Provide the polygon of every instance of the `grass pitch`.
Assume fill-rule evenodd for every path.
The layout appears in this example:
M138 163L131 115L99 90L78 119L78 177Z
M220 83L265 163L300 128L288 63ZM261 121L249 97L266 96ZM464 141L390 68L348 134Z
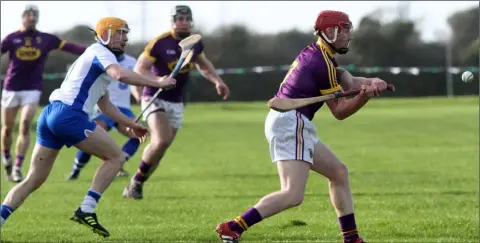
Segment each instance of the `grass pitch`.
M1 231L2 242L219 242L213 231L217 223L234 218L266 194L280 188L275 167L270 162L267 143L264 136L264 121L267 111L264 103L225 103L221 104L188 104L185 113L185 124L163 161L159 169L144 187L144 201L124 200L120 195L128 179L117 179L103 196L97 209L99 220L113 235L107 239L100 238L87 229L68 219L79 205L88 189L99 160L94 158L85 168L78 181L68 183L64 177L70 172L76 148L62 150L47 183L32 195L8 220ZM362 110L352 117L343 121L336 121L325 107L316 116L315 121L320 139L329 145L348 166L355 204L357 223L361 235L369 242L478 242L479 214L479 110L478 97L449 99L434 98L424 99L374 99ZM311 172L304 203L300 206L263 221L250 229L243 235L243 242L340 242L341 238L336 216L329 201L327 180ZM132 173L136 170L142 151L140 150L125 166ZM13 184L2 178L1 191L2 200ZM113 130L112 134L121 145L127 140ZM28 154L24 168L26 174L30 154ZM32 147L36 136L32 132Z

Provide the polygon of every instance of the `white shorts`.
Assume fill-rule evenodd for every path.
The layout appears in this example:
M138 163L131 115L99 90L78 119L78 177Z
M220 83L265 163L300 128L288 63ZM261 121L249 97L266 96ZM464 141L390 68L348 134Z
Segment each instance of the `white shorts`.
M29 104L38 104L40 100L41 96L41 91L35 90L20 91L16 91L2 90L1 106L6 108L21 107L25 106Z
M316 129L312 122L306 117L300 113L294 110L283 113L272 110L271 109L266 118L265 125L265 135L269 144L270 154L272 162L284 160L298 160L313 163L313 155L315 144L319 142L319 139L317 138Z
M143 114L143 119L146 120L150 114L160 111L165 111L167 115L168 119L169 125L177 129L182 128L183 118L183 114L184 104L179 102L180 103L175 103L162 100L157 98ZM150 100L142 100L141 104L142 110L146 107Z

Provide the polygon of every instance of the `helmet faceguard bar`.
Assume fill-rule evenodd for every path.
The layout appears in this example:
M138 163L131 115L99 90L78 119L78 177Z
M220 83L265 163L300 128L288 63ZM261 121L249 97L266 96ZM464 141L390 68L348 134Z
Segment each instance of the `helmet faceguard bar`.
M104 40L101 35L103 33L96 33L96 36L99 41L104 45L108 45L110 43L112 34L112 30L110 29L108 29L107 32L107 40Z

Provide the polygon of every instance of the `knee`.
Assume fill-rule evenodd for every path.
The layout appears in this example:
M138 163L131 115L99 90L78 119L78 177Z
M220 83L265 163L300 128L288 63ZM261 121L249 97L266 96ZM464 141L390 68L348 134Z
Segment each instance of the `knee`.
M153 150L158 151L165 151L171 144L172 140L170 139L160 139L158 140L153 140L150 145Z
M31 173L29 173L25 179L21 183L26 184L29 189L32 192L38 189L46 180L48 176L44 176L39 174Z
M119 149L119 150L107 155L103 156L103 158L102 158L104 162L108 162L116 165L120 165L123 166L123 165L126 161L126 156L124 152Z
M30 134L30 125L31 125L30 121L21 121L19 132L19 134L21 137L28 138Z
M114 163L119 165L122 166L123 166L126 161L126 156L124 152L120 150L121 151L116 152L112 157L111 159Z
M340 163L334 167L333 170L334 170L332 174L333 175L332 178L329 178L330 181L338 183L347 183L348 181L348 169L345 164L341 163Z
M1 130L3 135L6 136L10 136L12 134L13 128L12 126L6 125L2 125L2 126Z
M304 200L304 191L298 192L300 191L294 190L286 190L284 191L287 196L285 201L286 205L286 209L287 208L295 207L301 205Z

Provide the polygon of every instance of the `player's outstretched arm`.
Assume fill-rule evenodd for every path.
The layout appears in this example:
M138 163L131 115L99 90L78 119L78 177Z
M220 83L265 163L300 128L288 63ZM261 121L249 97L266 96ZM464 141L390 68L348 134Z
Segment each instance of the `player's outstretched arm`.
M221 78L217 75L216 71L212 63L206 58L205 54L200 54L202 55L198 55L196 62L195 60L195 65L197 69L200 73L203 76L208 80L214 84L218 83L219 82L223 82Z
M51 50L59 50L73 54L78 55L80 55L84 53L87 48L86 46L76 43L69 41L63 40L56 35L45 33L45 37L48 38L48 49Z
M387 88L387 83L384 81L378 78L354 77L356 76L351 75L347 70L341 68L337 68L337 77L339 77L340 84L344 90L351 90L360 89L362 85L373 85L375 89L379 92L385 91Z
M361 85L362 92L353 98L354 99L347 100L344 98L334 99L326 101L327 105L336 119L343 120L350 116L354 114L359 110L367 103L371 96L373 96L377 94L375 89L371 86Z
M79 55L83 54L87 47L83 45L75 43L68 41L63 40L60 45L58 49L72 54Z
M339 77L340 84L344 90L348 91L349 90L360 89L361 85L370 85L372 81L368 78L362 77L356 77L352 75L346 70L341 68L337 68L337 77Z
M137 86L147 86L159 88L166 88L175 85L176 80L167 76L163 77L159 77L149 78L127 69L123 67L119 64L111 64L106 68L106 73L113 78L125 83Z
M200 74L215 85L216 85L217 93L220 95L224 95L223 99L227 99L230 95L230 91L228 87L223 81L217 74L215 68L212 63L208 60L204 54L203 53L198 56L196 62L195 60L195 65Z
M151 72L152 67L154 63L155 62L145 55L145 53L142 53L138 59L136 63L134 68L134 72L135 72L151 79L157 79L158 77Z
M109 94L105 94L97 103L98 107L102 113L106 115L119 124L121 124L129 128L129 132L134 132L131 134L140 138L142 142L145 140L148 133L148 130L135 122L135 120L130 118L126 116L114 105L110 101Z

